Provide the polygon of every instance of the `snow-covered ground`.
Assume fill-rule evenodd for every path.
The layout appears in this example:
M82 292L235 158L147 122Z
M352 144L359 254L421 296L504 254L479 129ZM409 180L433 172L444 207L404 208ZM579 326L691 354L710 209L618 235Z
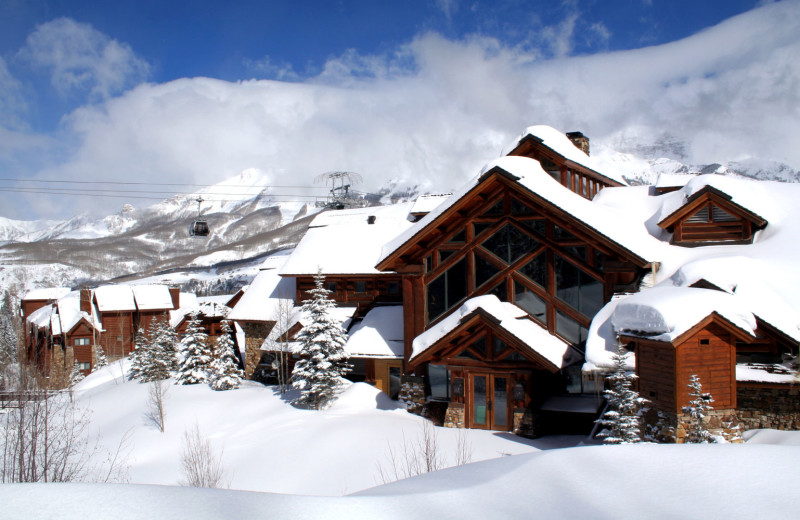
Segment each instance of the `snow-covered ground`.
M800 494L800 432L748 431L746 445L678 445L580 446L580 437L557 437L529 440L498 432L466 431L473 461L485 460L381 486L379 466L389 469L389 448L398 453L421 435L423 420L400 409L397 404L365 384L351 385L332 408L321 412L295 409L274 388L248 382L236 391L215 392L203 385L170 387L166 402L166 430L163 434L146 417L147 385L124 380L119 362L94 374L78 385L74 400L91 411L93 435L99 435L98 463L127 435L129 484L29 484L0 486L0 518L201 518L413 518L468 518L480 516L498 518L794 518ZM222 455L230 490L212 490L177 487L185 431L196 425ZM440 452L449 464L453 464L460 430L436 428Z

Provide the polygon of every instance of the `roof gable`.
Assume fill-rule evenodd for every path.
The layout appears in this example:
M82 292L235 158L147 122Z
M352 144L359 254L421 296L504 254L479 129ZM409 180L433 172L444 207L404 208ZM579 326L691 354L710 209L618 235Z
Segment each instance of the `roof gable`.
M720 190L710 185L706 186L689 197L684 204L659 222L658 224L662 229L669 230L674 227L677 223L694 215L709 203L727 213L747 220L757 229L761 229L767 225L767 221L762 217L733 201L731 196Z

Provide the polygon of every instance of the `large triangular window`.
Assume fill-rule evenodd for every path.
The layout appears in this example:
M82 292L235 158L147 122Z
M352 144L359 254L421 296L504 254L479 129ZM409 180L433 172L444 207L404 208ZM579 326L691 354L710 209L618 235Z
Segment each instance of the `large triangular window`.
M482 246L499 258L510 265L524 255L539 247L539 243L525 233L514 226L507 224L488 239L482 243Z
M496 266L478 254L474 254L475 266L475 286L478 288L500 271Z

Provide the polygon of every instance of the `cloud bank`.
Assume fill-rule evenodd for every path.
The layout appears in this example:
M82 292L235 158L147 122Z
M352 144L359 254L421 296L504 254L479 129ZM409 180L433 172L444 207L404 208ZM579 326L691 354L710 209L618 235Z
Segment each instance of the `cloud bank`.
M706 162L756 157L778 160L800 168L800 59L800 2L788 1L763 6L685 39L655 47L586 56L569 56L569 42L551 41L559 57L542 60L540 50L507 47L494 38L477 36L455 42L435 33L424 34L386 55L359 55L353 51L329 60L320 74L300 82L253 80L234 83L205 78L182 79L162 84L143 83L118 95L123 86L143 77L148 67L125 46L101 35L63 45L31 34L27 51L35 64L51 68L53 80L66 89L80 88L101 99L76 110L64 118L55 142L6 127L18 139L29 138L28 147L0 146L0 162L12 176L52 179L216 183L254 167L268 174L275 184L311 184L315 175L332 170L358 171L365 179L362 190L381 188L391 179L426 190L445 191L459 186L529 124L548 124L564 131L581 130L596 142L623 145L630 140L651 141L667 133L687 142L687 161ZM5 215L13 218L67 216L92 207L99 214L117 210L125 200L91 198L91 204L76 203L76 198L23 198L0 193ZM57 29L69 32L77 24L60 19ZM14 80L5 78L0 61L0 88ZM69 59L53 59L58 52Z

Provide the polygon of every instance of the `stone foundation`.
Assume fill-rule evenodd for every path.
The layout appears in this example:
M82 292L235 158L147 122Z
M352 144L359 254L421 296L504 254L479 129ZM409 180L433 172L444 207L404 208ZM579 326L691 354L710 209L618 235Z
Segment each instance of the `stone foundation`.
M740 385L737 389L738 416L744 430L764 428L783 430L800 430L800 385L786 385L770 387L752 387Z
M466 428L465 419L465 408L463 403L449 403L445 416L444 423L444 427L455 428Z
M543 434L540 421L538 415L529 409L523 408L516 408L513 412L513 433L520 436L530 438L535 438L539 437Z
M266 323L249 323L245 322L240 324L245 334L245 354L244 358L245 374L245 379L252 379L255 369L261 358L261 346L271 330L274 324L272 322Z
M643 416L643 436L645 440L662 443L684 443L689 428L690 420L689 416L684 414L678 415L652 408L644 411ZM735 410L729 409L710 410L704 420L707 429L713 436L721 436L729 443L742 443L741 435L742 429Z
M418 415L422 415L426 403L426 399L423 378L416 376L402 376L401 381L401 387L399 392L398 399L406 408L408 412Z

